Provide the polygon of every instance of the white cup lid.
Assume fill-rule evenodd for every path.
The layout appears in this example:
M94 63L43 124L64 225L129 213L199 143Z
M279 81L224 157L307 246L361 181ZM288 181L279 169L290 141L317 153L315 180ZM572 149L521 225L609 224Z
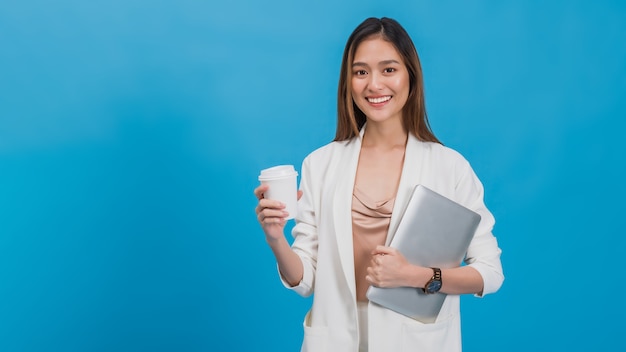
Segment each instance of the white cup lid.
M279 165L273 167L262 170L259 176L259 180L264 181L262 180L267 180L281 178L296 176L298 175L293 165Z

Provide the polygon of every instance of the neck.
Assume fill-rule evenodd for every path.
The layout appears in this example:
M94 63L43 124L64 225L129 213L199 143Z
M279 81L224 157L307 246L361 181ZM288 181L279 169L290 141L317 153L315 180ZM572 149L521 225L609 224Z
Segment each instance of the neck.
M390 124L372 123L368 122L363 137L363 146L368 147L390 148L403 147L406 145L408 134L400 124Z

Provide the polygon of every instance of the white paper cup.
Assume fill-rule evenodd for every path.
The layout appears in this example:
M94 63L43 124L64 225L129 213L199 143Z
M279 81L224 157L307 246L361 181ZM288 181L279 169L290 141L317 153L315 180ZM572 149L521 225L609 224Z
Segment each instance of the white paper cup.
M261 183L269 185L268 189L264 195L265 198L280 201L286 205L285 212L286 210L289 214L285 219L292 219L296 217L297 213L297 173L292 165L281 165L262 170L258 178Z

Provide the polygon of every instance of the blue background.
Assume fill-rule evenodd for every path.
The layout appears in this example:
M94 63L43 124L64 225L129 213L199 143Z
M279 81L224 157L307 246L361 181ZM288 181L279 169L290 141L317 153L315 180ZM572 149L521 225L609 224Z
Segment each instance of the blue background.
M283 288L254 214L258 170L277 164L300 164L305 155L334 138L335 98L342 49L352 29L368 16L397 18L413 37L423 64L428 111L435 134L447 145L465 154L486 187L486 203L495 215L506 280L499 293L483 298L463 297L463 330L465 351L625 350L620 322L626 312L623 281L625 170L624 120L626 116L626 7L621 1L324 1L314 2L233 0L218 3L198 0L166 1L4 1L0 5L0 351L296 351L302 339L301 321L311 302Z

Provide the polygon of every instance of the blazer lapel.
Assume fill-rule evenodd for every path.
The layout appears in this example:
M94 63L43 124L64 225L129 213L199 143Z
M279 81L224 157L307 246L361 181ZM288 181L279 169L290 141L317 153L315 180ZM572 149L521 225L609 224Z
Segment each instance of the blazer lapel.
M352 295L356 298L356 288L354 268L353 236L352 229L352 217L351 210L352 198L361 145L361 140L365 128L363 128L359 137L348 141L343 152L340 162L336 167L344 169L337 174L341 176L337 181L333 202L334 224L339 256L346 281Z
M423 144L415 136L409 134L406 147L403 168L397 192L386 241L386 246L389 246L408 203L412 190L420 181L423 168Z

